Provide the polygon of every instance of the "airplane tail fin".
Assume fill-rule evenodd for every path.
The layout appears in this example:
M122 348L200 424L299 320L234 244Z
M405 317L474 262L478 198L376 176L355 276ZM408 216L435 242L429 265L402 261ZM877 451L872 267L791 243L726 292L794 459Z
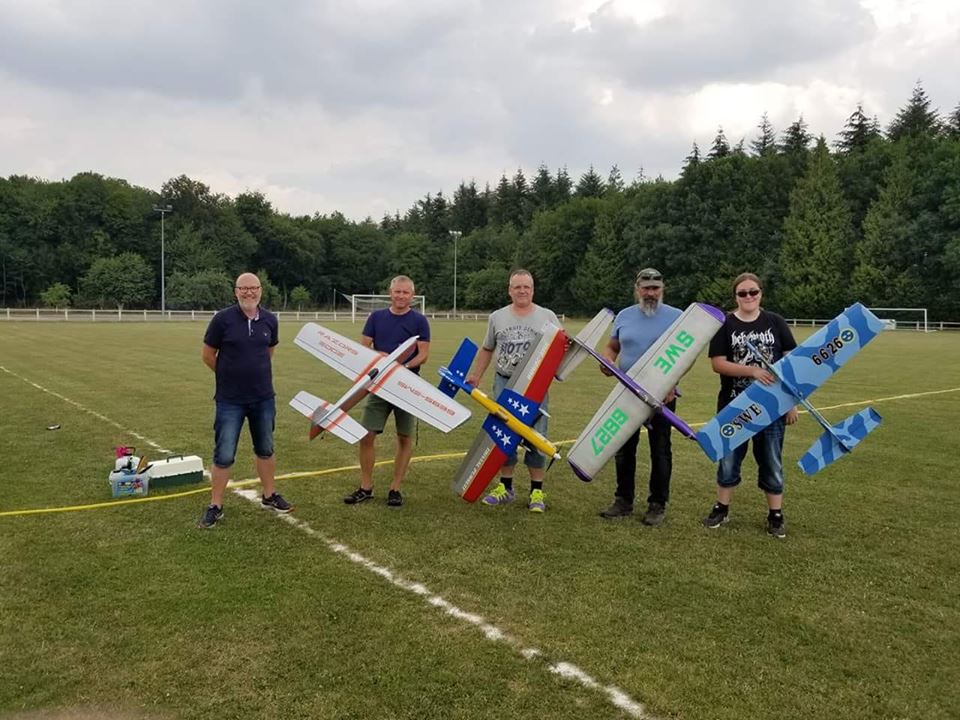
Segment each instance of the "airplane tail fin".
M608 308L603 308L576 336L563 358L558 368L555 376L557 380L564 381L589 354L583 346L594 348L604 334L614 318L614 312Z
M323 431L329 432L351 444L355 444L367 434L367 430L358 422L341 409L333 407L328 402L302 390L290 401L289 405L311 420L310 439L314 439Z
M464 339L446 369L450 375L464 382L478 350L477 345L468 338ZM450 379L444 377L438 385L439 389L452 399L461 387Z
M882 417L870 407L852 415L824 432L800 459L798 465L805 474L812 475L850 451L881 423Z

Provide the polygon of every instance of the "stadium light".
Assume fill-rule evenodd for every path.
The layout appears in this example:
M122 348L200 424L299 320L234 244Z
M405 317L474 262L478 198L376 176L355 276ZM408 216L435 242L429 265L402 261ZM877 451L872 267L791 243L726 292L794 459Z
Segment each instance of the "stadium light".
M458 241L462 235L462 232L457 230L450 230L449 233L453 239L454 243L454 262L453 285L453 309L454 319L456 319L457 305L457 245Z
M161 213L161 318L165 318L165 243L164 222L165 214L172 212L174 208L169 204L163 205L153 205L153 211Z

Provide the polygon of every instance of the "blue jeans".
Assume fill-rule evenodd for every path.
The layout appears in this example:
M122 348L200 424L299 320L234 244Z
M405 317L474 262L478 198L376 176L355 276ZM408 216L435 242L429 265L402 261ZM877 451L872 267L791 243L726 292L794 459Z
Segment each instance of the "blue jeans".
M782 494L784 490L784 477L782 461L782 450L786 420L782 417L754 436L752 440L739 446L720 460L717 473L717 483L722 487L735 487L741 483L741 465L746 455L749 442L753 443L753 454L758 466L758 487L765 492L774 495Z
M545 467L547 459L543 454L533 448L526 448L524 456L524 463L528 468L541 469ZM495 401L511 378L496 373L494 377L493 392ZM541 414L532 427L542 435L546 436L547 426L547 417ZM504 467L514 467L518 460L518 454L516 453L504 462ZM540 406L541 410L546 411L549 397L545 396Z
M214 464L221 468L230 468L234 462L239 438L244 420L247 420L255 454L258 458L265 459L272 457L274 453L273 434L275 423L275 398L271 398L251 403L235 403L216 401L216 413L214 426L215 436Z

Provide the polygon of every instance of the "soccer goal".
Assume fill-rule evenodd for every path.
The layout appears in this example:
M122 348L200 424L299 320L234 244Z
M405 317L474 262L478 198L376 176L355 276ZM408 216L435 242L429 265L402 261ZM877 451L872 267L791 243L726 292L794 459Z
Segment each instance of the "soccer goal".
M390 295L351 295L351 322L356 322L358 317L363 321L368 316L370 312L390 306L391 300ZM411 303L411 307L422 314L425 314L425 296L419 295L415 295Z
M928 325L928 312L926 308L871 307L870 309L879 319L883 321L886 329L906 329L926 332L930 332Z

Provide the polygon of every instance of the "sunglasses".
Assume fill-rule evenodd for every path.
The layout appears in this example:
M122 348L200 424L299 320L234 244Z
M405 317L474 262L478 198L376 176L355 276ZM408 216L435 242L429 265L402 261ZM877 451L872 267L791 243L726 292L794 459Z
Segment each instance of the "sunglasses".
M242 292L253 292L261 289L261 286L235 286L235 289Z
M737 297L744 298L748 296L755 297L759 295L761 291L758 289L752 289L748 290L741 290L736 292Z
M642 273L637 275L636 282L643 281L662 281L662 275L658 273Z

